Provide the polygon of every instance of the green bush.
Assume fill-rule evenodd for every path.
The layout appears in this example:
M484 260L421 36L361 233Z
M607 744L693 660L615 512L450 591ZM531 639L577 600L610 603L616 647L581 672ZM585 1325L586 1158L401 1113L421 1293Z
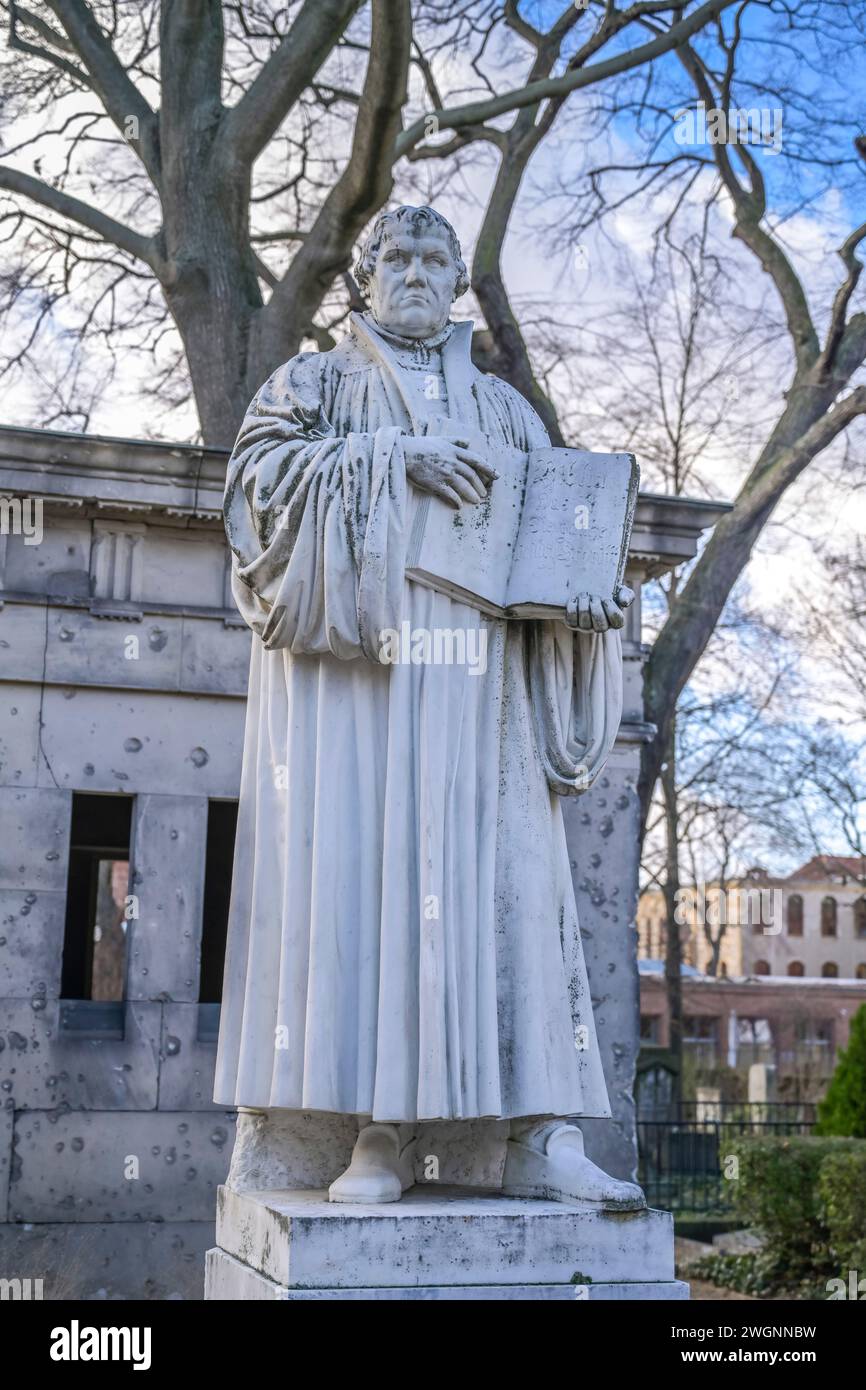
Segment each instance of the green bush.
M727 1142L723 1161L733 1157L738 1161L738 1176L732 1180L732 1194L737 1214L743 1224L762 1233L765 1244L759 1255L737 1264L719 1265L716 1272L730 1278L729 1287L760 1294L769 1289L817 1298L820 1294L805 1294L800 1290L823 1287L823 1282L853 1268L866 1274L866 1215L862 1195L866 1187L866 1141L821 1135L765 1138L743 1135Z
M833 1135L866 1138L866 1005L862 1005L852 1019L848 1047L840 1051L835 1070L825 1097L819 1106L815 1134L828 1136Z
M838 1152L827 1155L820 1166L818 1185L821 1218L828 1234L828 1241L837 1274L850 1269L857 1270L861 1276L866 1275L866 1176L866 1142L854 1151Z
M765 1240L766 1269L771 1278L775 1273L783 1283L795 1283L814 1276L835 1274L835 1258L825 1217L826 1203L819 1192L819 1177L823 1163L830 1157L866 1151L862 1141L831 1137L799 1136L768 1138L741 1136L727 1143L728 1152L738 1160L738 1178L733 1181L734 1206L745 1224L761 1232Z
M811 1276L794 1283L784 1278L763 1252L738 1255L720 1252L691 1261L683 1277L691 1281L697 1279L705 1280L721 1288L731 1289L759 1299L794 1298L816 1301L826 1297L826 1281L823 1277L816 1280Z

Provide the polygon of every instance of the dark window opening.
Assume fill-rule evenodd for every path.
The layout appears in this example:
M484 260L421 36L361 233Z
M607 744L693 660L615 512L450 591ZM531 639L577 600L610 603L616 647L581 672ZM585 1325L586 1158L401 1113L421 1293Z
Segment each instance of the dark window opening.
M803 936L803 900L801 895L793 894L788 897L786 906L787 922L788 936Z
M822 899L820 916L821 932L822 937L835 937L837 933L837 900L831 896L827 896Z
M659 1016L653 1016L642 1014L640 1016L640 1038L642 1042L654 1045L659 1045L661 1030L661 1020Z
M82 793L73 792L61 989L62 999L118 1004L125 997L127 938L127 906L133 797Z
M238 807L237 801L209 800L208 812L199 999L202 1004L217 1004L221 1001Z
M684 1015L683 1020L683 1041L689 1043L693 1042L697 1043L710 1041L717 1042L719 1034L719 1018L711 1016L692 1016Z

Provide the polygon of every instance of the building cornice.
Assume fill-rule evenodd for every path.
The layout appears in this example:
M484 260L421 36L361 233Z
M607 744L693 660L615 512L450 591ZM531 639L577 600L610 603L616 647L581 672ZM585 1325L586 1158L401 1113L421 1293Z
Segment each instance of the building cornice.
M222 503L229 449L0 426L0 495L42 497L45 508L84 510L86 514L163 518L169 525L193 521L222 524ZM650 578L695 556L701 532L713 526L731 506L727 503L641 492L637 504L629 561Z

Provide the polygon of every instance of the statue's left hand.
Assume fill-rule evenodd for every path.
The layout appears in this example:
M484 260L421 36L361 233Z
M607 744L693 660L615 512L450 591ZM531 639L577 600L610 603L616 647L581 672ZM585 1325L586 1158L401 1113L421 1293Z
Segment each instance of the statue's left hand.
M624 585L618 588L613 599L609 599L587 593L582 593L569 601L566 610L566 621L568 626L576 630L591 632L603 632L613 629L621 629L625 622L625 612L635 600L634 590Z

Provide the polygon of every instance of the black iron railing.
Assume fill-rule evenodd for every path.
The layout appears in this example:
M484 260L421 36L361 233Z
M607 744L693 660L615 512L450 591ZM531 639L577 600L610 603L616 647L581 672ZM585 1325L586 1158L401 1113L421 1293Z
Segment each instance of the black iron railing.
M727 1215L733 1211L733 1181L735 1173L729 1142L742 1135L786 1135L810 1133L815 1121L815 1104L803 1102L696 1102L684 1102L664 1112L638 1112L639 1177L650 1205L676 1212Z

